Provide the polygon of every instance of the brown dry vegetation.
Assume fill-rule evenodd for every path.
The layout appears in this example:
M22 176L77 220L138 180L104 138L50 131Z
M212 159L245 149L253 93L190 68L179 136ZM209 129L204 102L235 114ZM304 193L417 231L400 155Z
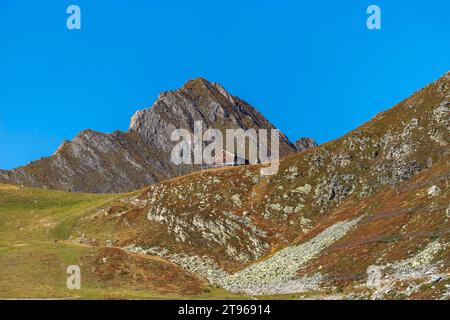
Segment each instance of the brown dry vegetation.
M98 283L102 286L116 288L127 289L131 291L141 291L145 290L159 294L174 295L197 295L202 293L207 286L206 282L192 274L187 273L179 267L158 257L133 254L128 253L121 249L117 248L101 248L91 254L84 256L82 264L87 266L84 274L90 282Z

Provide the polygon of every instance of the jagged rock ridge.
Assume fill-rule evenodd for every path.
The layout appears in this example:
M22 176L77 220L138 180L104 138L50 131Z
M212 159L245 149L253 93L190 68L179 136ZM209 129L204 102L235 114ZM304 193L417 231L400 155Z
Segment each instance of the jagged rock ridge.
M0 170L0 182L35 187L53 188L81 192L105 193L132 191L159 181L200 169L200 166L177 166L170 162L171 151L175 143L170 140L172 131L183 128L193 131L194 121L204 121L205 128L226 129L271 129L275 127L253 107L241 99L230 94L219 84L211 83L204 79L200 78L187 82L182 88L161 93L152 107L137 112L133 115L128 132L117 131L111 134L106 134L90 130L81 131L72 141L65 141L51 157L32 162L25 166L9 171ZM296 151L296 147L289 141L285 135L281 133L280 144L280 155L286 155Z

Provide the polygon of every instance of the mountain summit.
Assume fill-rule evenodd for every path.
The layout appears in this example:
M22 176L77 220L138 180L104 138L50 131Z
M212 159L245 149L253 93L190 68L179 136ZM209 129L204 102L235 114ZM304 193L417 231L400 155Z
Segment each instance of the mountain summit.
M65 141L52 156L31 163L25 166L9 171L0 170L0 182L11 183L26 186L52 188L80 192L106 193L131 191L159 181L200 169L199 167L189 165L175 166L170 160L171 151L175 143L171 141L171 133L176 129L187 129L192 132L195 121L203 121L205 128L226 129L273 129L274 127L267 119L254 108L243 100L230 94L220 85L201 78L188 81L182 88L161 93L152 107L136 112L131 119L130 126L127 132L116 131L111 134L106 134L88 129L81 132L71 141ZM285 135L280 135L280 156L296 152L296 146L289 141Z

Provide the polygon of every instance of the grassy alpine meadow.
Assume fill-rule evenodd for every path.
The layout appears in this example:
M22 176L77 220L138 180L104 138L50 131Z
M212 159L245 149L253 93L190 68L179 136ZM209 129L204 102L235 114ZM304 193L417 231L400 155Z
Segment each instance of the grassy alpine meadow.
M117 248L111 248L83 245L67 240L79 219L96 208L114 201L124 195L82 194L51 190L20 187L0 184L0 299L188 299L228 299L245 298L210 286L202 280L186 273L174 265L156 257L133 256ZM79 265L81 270L81 290L71 290L67 288L67 268L71 265ZM169 277L173 287L165 285ZM146 274L140 279L138 274ZM108 259L108 264L101 264Z

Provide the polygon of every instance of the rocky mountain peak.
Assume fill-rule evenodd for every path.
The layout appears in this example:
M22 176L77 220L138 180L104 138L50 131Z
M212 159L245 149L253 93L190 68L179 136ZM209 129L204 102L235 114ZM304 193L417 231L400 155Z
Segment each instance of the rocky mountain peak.
M212 85L216 88L218 92L224 96L228 101L234 105L236 104L236 103L232 95L228 93L228 92L223 86L218 83L212 83Z
M12 170L0 172L0 181L36 187L45 187L84 192L99 192L103 193L131 191L159 181L200 169L200 166L175 166L170 160L171 151L176 142L171 141L171 133L177 129L186 129L192 132L195 121L202 121L205 128L213 128L224 131L228 129L274 129L273 125L252 106L240 98L233 96L219 84L210 82L203 78L197 78L187 82L179 89L162 92L151 107L137 111L131 118L128 132L117 131L111 134L106 134L87 129L81 132L71 141L65 143L53 156L36 161L29 165ZM295 146L281 133L280 142L280 155L286 155L296 151Z
M212 83L206 79L202 77L196 77L198 78L191 79L186 82L183 86L183 87L188 88L192 88L198 86L202 86L207 87L211 85Z
M224 97L227 98L228 102L233 101L234 106L234 100L222 86L214 84L203 78L200 77L195 79L187 81L182 87L175 90L161 92L154 104L150 107L136 112L131 119L129 130L138 131L146 126L146 122L152 123L154 116L158 118L157 114L161 115L168 112L172 114L188 116L189 120L203 120L206 112L211 114L205 118L214 121L216 116L223 117L224 115L224 101L217 101ZM187 126L192 129L193 123ZM218 113L223 113L219 116ZM183 120L181 116L180 120Z

